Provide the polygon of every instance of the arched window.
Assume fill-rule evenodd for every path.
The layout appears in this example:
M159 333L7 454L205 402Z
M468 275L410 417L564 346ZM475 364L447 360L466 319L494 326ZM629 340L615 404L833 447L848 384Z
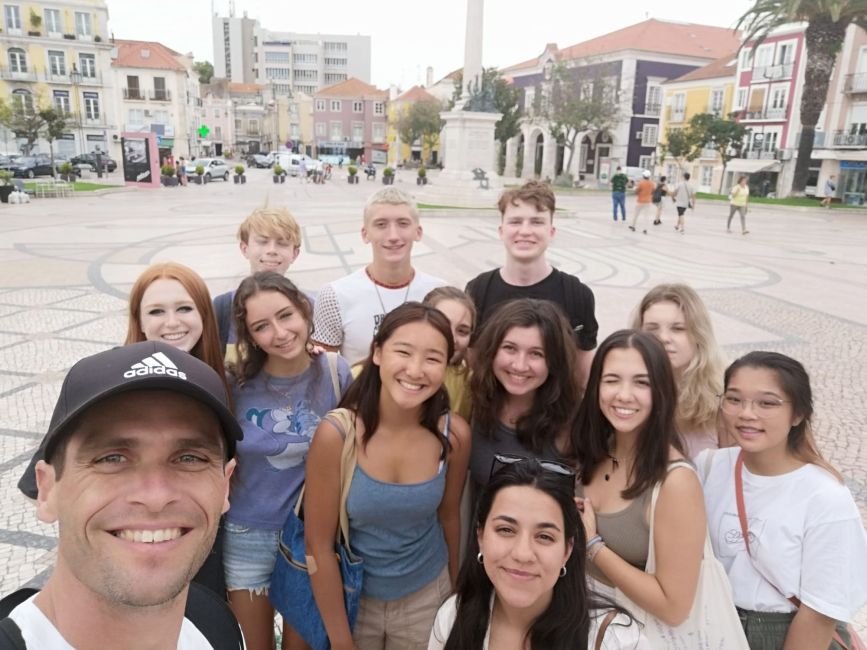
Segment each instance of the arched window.
M25 50L18 48L10 48L8 52L9 68L12 73L27 73L27 62Z
M24 89L17 89L12 91L12 103L13 107L22 110L26 113L31 114L34 112L34 102L32 93L28 90Z

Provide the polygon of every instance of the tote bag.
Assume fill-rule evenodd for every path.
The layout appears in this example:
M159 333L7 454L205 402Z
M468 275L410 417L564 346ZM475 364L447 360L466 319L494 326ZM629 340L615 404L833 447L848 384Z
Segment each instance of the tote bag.
M631 601L620 590L616 590L616 601L627 609L635 619L644 625L643 632L654 649L667 650L750 650L733 601L732 591L725 569L714 555L709 536L706 532L697 588L694 601L687 619L677 627L669 626ZM654 523L656 505L662 482L653 487L650 510L650 529L647 561L645 571L650 574L655 574ZM685 462L673 463L671 467L683 466L693 470L692 466Z

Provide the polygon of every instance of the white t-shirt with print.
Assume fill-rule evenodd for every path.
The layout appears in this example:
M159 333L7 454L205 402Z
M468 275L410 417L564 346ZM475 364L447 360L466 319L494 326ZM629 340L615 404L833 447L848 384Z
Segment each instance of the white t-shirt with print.
M737 512L734 478L734 467L740 448L734 447L703 452L694 460L703 484L709 530L714 551L725 568L732 585L735 604L743 609L770 612L794 612L794 606L770 584L769 580L787 596L795 596L812 609L832 618L848 622L867 600L867 536L856 505L849 490L828 472L812 463L781 476L763 476L752 474L744 465L743 472L744 501L754 565L746 551ZM713 453L710 466L706 471L707 453Z
M76 650L66 641L53 624L33 602L36 594L13 609L9 615L19 627L28 650ZM212 646L192 622L184 617L176 650L213 650Z
M408 301L421 301L430 290L447 284L442 279L416 271L408 287L391 289L376 285L367 274L364 267L324 286L317 296L314 312L314 341L339 348L341 354L351 366L361 361L370 353L370 345L383 319L388 312Z

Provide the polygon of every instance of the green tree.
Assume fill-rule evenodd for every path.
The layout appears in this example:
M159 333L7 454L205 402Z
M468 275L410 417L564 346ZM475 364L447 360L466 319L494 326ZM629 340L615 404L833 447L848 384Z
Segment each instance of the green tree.
M723 172L721 176L719 192L722 193L722 187L727 165L732 158L740 156L745 145L745 138L749 130L745 125L735 121L736 112L726 117L722 117L707 113L702 113L693 116L690 120L690 127L699 143L699 148L711 148L716 150L723 164Z
M793 194L803 194L806 186L815 134L815 128L824 105L836 58L842 46L848 25L855 23L864 26L867 21L867 0L755 0L754 5L739 18L736 28L744 30L743 44L749 44L754 48L777 27L792 22L808 22L805 33L806 47L806 60L804 84L800 107L801 131L792 190Z
M662 163L669 157L674 159L682 171L685 162L690 162L698 158L701 153L702 145L700 134L690 125L684 128L669 129L666 134L665 142L660 143L659 147L660 151L660 159Z
M193 67L194 71L198 74L199 83L206 84L210 83L214 75L214 69L213 64L207 61L200 61L198 62L194 62Z
M69 114L59 110L55 106L42 107L38 112L43 122L41 134L44 139L48 142L51 162L52 175L55 171L53 147L53 142L63 136L69 125Z
M588 132L602 132L611 128L619 120L620 112L617 100L617 91L613 82L606 77L604 67L597 65L577 68L559 64L552 71L550 83L544 85L540 88L545 96L538 99L540 116L547 120L551 134L569 153L564 169L568 174L577 148L577 139L580 134Z
M0 124L14 133L15 137L24 139L25 143L22 147L22 152L26 155L30 154L44 127L44 120L39 111L35 110L25 102L23 98L13 99L9 105L0 97Z
M404 144L411 145L417 141L421 142L423 151L426 147L429 157L437 144L444 122L440 116L442 105L436 100L414 102L407 110L402 112L397 121L396 127L401 140Z

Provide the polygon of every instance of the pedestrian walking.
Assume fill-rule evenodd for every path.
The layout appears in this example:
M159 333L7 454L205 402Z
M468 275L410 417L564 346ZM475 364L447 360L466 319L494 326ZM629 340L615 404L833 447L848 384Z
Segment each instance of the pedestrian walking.
M187 179L185 167L186 163L184 158L180 156L177 168L178 186L187 186Z
M666 182L667 178L666 176L661 176L652 195L652 203L656 208L656 212L653 225L662 225L661 217L663 208L663 198L669 195L670 189Z
M623 222L626 220L625 211L625 194L629 179L627 175L622 172L622 168L618 166L614 175L611 179L613 215L613 219L616 223L618 208L619 206Z
M299 159L298 173L299 171L299 177L301 182L308 182L307 167L306 162L304 158Z
M684 235L684 216L687 209L694 209L695 205L695 193L689 183L691 176L689 172L683 172L683 179L677 186L672 195L672 199L675 204L678 216L678 221L674 229Z
M632 231L636 231L636 226L640 217L649 213L652 208L652 197L657 185L650 179L651 175L649 170L644 170L642 174L642 179L636 187L637 200L635 213L632 223L628 228ZM642 233L647 234L647 230L645 226Z
M822 207L829 208L832 200L836 192L836 185L835 180L836 176L832 174L825 182L824 191L824 197L821 202Z
M735 212L739 212L742 230L742 234L745 235L750 232L746 229L746 215L748 207L749 195L749 188L747 182L747 176L740 176L737 183L730 191L730 210L727 222L727 232L731 234L731 223Z

